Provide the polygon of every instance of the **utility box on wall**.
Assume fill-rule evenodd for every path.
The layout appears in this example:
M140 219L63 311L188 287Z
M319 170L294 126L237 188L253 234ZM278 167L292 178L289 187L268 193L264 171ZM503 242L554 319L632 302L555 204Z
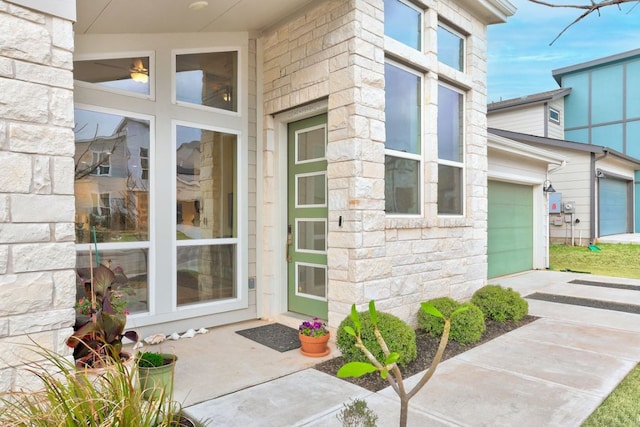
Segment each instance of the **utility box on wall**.
M561 209L562 205L561 206L562 193L554 192L552 193L547 193L549 198L549 213L561 213Z

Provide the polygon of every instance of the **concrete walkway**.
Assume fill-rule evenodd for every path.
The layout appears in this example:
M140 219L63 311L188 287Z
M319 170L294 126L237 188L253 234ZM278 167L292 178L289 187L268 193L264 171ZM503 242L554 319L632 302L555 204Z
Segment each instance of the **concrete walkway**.
M640 360L640 315L533 300L529 300L530 314L542 318L442 363L433 378L410 402L409 426L579 426ZM263 364L275 363L270 349L253 343L257 350L249 354L253 368L233 373L255 384L187 407L185 412L211 426L307 426L328 427L341 425L336 416L346 402L356 398L365 399L378 416L378 426L398 425L399 400L390 388L375 393L298 364L309 361L294 351L283 353L275 364L280 371L270 376L263 369ZM567 283L575 279L636 285L640 290L640 281L569 273L533 271L489 281L518 290L523 295L542 292L640 304L640 291L613 289ZM199 376L189 377L191 390L206 389L238 364L242 365L242 356L236 356L208 371L199 369ZM187 385L177 383L177 394L184 393ZM421 375L406 379L407 384L415 384ZM228 345L216 351L227 351Z

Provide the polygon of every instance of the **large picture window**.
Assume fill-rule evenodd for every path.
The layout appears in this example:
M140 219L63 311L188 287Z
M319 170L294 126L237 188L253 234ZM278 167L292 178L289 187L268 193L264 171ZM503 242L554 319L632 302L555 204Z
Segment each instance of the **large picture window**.
M127 310L134 312L148 311L148 307L149 183L140 166L141 160L137 153L144 151L150 153L150 120L141 118L77 108L75 112L75 196L76 204L75 233L78 246L77 269L79 276L85 281L90 281L90 271L100 263L110 268L116 275L112 289L127 302ZM89 250L97 244L98 256L90 255ZM84 289L77 289L77 299L85 296Z
M183 305L236 297L237 199L237 135L191 126L175 125L176 189L177 289L177 305Z
M463 215L463 176L464 164L463 119L463 94L457 90L440 83L438 90L438 195L438 214L444 214Z
M387 62L385 66L385 109L386 121L385 164L385 209L388 214L419 214L421 210L421 145L422 79L421 75L406 68Z

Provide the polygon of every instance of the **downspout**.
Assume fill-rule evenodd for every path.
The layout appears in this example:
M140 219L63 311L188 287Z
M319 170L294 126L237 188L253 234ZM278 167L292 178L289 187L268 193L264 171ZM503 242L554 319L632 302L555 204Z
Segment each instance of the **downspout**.
M604 153L602 156L596 158L595 153L591 153L591 161L590 172L591 176L590 181L590 190L591 194L590 201L590 245L595 244L596 217L595 213L596 207L596 191L595 187L596 177L596 162L605 158L608 156L609 152L606 148L602 148Z

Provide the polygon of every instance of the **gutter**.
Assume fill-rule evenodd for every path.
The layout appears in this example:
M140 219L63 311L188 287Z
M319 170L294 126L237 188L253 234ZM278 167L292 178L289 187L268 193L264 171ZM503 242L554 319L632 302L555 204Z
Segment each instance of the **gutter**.
M596 206L596 191L595 186L596 178L596 162L605 158L609 155L609 149L603 148L603 155L599 157L595 157L595 153L591 153L590 178L590 191L591 195L590 200L590 245L595 244L596 232L595 234L596 224L595 212Z

